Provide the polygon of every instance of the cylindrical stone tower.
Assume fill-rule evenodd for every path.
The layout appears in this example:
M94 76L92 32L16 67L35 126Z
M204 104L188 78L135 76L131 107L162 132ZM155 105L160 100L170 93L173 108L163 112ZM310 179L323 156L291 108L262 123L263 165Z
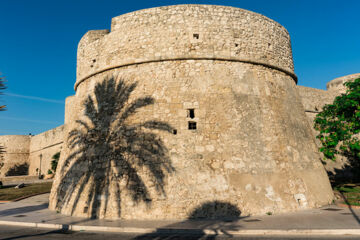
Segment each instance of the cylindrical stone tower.
M90 217L136 219L184 219L201 210L204 217L211 217L217 203L237 209L242 214L264 214L268 212L276 213L317 207L330 203L333 197L331 188L297 92L289 34L284 27L268 18L256 13L232 7L204 5L177 5L141 10L112 18L111 30L89 31L81 40L78 47L76 95L66 100L66 124L67 134L50 199L50 208L59 210L65 214ZM110 95L112 81L108 76L115 76L117 82L128 86L137 83L125 104L130 105L138 99L149 99L147 104L138 103L138 108L123 123L143 132L143 144L134 144L129 136L136 133L125 134L116 141L111 137L117 135L115 126L120 118L112 118L119 109L113 106L116 98L100 95ZM103 132L96 145L91 142L96 132ZM105 127L98 131L99 121L106 122ZM147 128L149 122L157 122L156 128ZM136 154L138 148L145 148L142 155ZM127 167L118 161L127 161ZM146 140L150 133L153 141ZM77 166L78 158L83 162Z

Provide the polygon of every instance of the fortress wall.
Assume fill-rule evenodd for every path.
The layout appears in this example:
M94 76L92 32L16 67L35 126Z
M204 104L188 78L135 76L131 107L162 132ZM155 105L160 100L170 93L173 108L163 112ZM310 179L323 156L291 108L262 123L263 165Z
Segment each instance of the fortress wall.
M315 136L317 132L313 128L315 116L322 111L323 106L326 104L331 104L336 96L337 96L337 92L333 91L328 91L307 87L301 86L297 86L297 89L299 94L301 98L302 103L304 107L305 112L308 118L310 126L312 127L314 134Z
M177 129L177 135L156 132L166 145L176 172L167 178L165 187L166 197L157 194L155 186L149 187L152 199L151 210L144 204L135 205L126 191L121 193L121 217L127 219L153 218L160 219L186 218L194 208L208 201L224 201L235 205L245 214L263 214L269 211L274 212L293 211L299 208L320 206L331 201L332 195L328 185L318 184L327 178L320 162L310 129L303 112L300 99L295 90L295 84L292 78L281 72L254 65L236 62L197 60L151 63L139 66L128 66L117 71L103 73L93 77L79 86L76 97L83 102L89 94L93 96L94 83L100 82L109 74L121 76L129 82L138 82L139 84L130 101L138 97L153 96L156 100L153 106L141 110L129 123L140 123L149 120L158 120L167 122ZM188 130L187 108L194 108L198 129L194 131ZM81 216L89 216L83 210L84 205L79 205L74 214ZM117 218L117 211L109 211L102 217ZM71 206L63 207L62 213L70 214ZM78 119L86 120L77 108ZM80 127L73 123L73 129Z
M3 166L0 170L0 177L6 176L9 170L13 168L16 166L22 165L28 163L29 152L29 148L31 136L25 135L3 135L5 136L0 136L0 146L3 146L5 151L2 155L2 161L4 164Z
M122 15L112 19L112 28L110 33L106 30L90 31L80 40L78 47L77 70L77 80L75 87L85 79L93 74L113 68L130 64L178 59L219 59L259 63L277 68L287 72L296 78L294 73L290 40L287 30L276 22L262 15L238 8L206 5L176 5L142 10Z
M30 162L29 171L29 175L33 175L46 174L51 167L52 156L56 153L61 151L63 140L64 129L64 125L60 126L42 133L34 136L31 139L30 145L29 164ZM35 170L38 169L38 171Z
M305 112L312 113L319 113L324 105L332 103L337 93L329 91L318 89L308 87L300 86L298 84L297 88L300 96L304 107L305 108Z
M324 105L333 103L335 97L339 94L338 91L328 91L301 86L297 86L297 89L302 101L305 111L308 120L312 130L318 149L321 145L320 141L315 137L319 134L314 128L314 120L317 114L321 112ZM325 169L330 172L335 173L336 169L342 169L344 165L348 161L344 158L338 156L338 161L332 162L334 161L325 161Z
M286 30L277 23L261 15L237 8L201 5L179 5L138 11L113 18L111 31L89 31L81 40L78 47L78 59L76 93L66 111L68 130L80 131L86 144L70 149L71 138L66 133L60 162L61 174L56 175L50 199L50 208L71 215L89 217L95 212L101 218L148 219L183 219L188 217L192 211L208 202L223 201L239 209L243 215L254 214L277 213L321 206L332 202L333 194L322 163L296 87L296 77L293 73L293 66L290 39ZM117 76L117 82L123 79L127 85L137 82L137 86L130 96L127 105L140 97L151 96L155 100L154 104L141 108L126 120L125 126L134 126L137 131L151 133L164 145L148 151L162 152L168 157L174 169L170 174L161 167L166 159L160 159L156 166L162 170L164 193L159 193L147 165L151 165L151 155L148 163L142 166L132 165L145 185L134 190L141 192L144 188L150 193L145 201L136 202L128 190L132 185L128 175L121 177L115 173L124 170L121 162L111 162L115 158L108 149L122 149L126 161L133 161L130 152L149 144L144 137L140 146L132 146L132 142L125 142L129 133L118 133L106 123L119 109L111 109L111 102L99 102L95 99L112 99L105 90L94 93L95 88L109 76ZM171 133L139 127L141 123L152 121L167 122L177 131ZM89 96L102 106L101 118L96 118L97 114L86 115L85 104ZM104 134L125 134L116 141ZM100 181L109 170L112 174L107 183ZM190 121L197 123L197 130L192 130L188 128ZM74 156L80 146L85 146L85 150ZM194 109L194 118L189 117L189 109ZM91 141L97 137L101 140L91 145ZM91 175L87 181L83 179L90 171ZM76 163L77 158L82 156L81 163ZM76 120L84 121L81 126ZM94 206L100 211L93 211ZM68 159L71 163L65 164Z

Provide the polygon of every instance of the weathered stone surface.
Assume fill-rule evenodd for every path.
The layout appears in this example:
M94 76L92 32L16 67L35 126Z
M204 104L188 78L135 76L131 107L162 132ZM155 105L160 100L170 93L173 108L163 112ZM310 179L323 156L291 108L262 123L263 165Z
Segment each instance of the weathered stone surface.
M78 216L93 217L95 205L98 209L95 217L134 219L178 219L191 217L199 209L217 208L236 209L243 214L264 214L268 212L276 213L316 207L330 203L334 197L319 155L296 85L289 35L285 29L277 23L261 15L240 9L230 7L199 5L181 5L142 10L113 18L111 31L89 31L79 42L76 90L76 95L68 98L66 103L65 134L58 175L56 175L50 199L50 208L61 212ZM149 121L168 123L173 128L171 132L138 128L147 133L152 134L163 144L161 148L163 163L158 162L162 172L160 193L158 184L151 176L150 164L132 166L145 185L135 191L147 191L147 196L140 201L134 200L131 178L105 174L125 169L112 159L119 157L108 153L111 148L116 149L128 144L131 148L120 153L124 155L135 152L132 142L109 141L106 132L113 132L110 118L114 116L111 102L98 102L102 94L97 90L107 76L116 76L117 83L124 79L126 86L137 83L136 88L132 91L127 104L149 95L153 99L153 103L140 108L123 123L129 127ZM84 148L84 140L91 142L91 132L105 135L97 146ZM103 121L99 123L89 107L90 98L95 109L102 109ZM173 171L165 171L161 167L169 159ZM68 135L73 130L82 136L77 144L74 135ZM144 137L142 145L133 145L140 148L150 144ZM89 170L95 174L88 179L84 179ZM107 125L102 130L95 127ZM108 179L106 184L98 179ZM82 162L76 162L81 155ZM95 159L88 162L82 159ZM193 117L189 110L195 111Z

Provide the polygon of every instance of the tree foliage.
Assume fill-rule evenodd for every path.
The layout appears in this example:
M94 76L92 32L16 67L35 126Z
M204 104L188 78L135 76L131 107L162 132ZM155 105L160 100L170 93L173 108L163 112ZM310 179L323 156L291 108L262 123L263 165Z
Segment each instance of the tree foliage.
M360 143L359 139L360 125L360 78L344 83L347 89L345 93L335 98L332 104L325 105L322 112L317 115L314 122L314 128L320 132L317 136L321 143L320 151L324 154L324 158L335 161L337 156L340 155L347 157L347 158L354 169L358 169L360 165Z

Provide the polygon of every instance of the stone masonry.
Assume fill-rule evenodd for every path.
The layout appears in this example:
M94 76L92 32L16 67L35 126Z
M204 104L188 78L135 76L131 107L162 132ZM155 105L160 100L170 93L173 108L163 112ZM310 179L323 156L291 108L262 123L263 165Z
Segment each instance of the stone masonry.
M67 215L116 219L183 219L191 217L197 212L203 217L212 218L214 210L238 212L243 215L287 212L326 205L332 201L333 194L318 152L312 127L314 118L325 103L331 103L335 96L343 92L342 83L357 78L360 74L349 75L329 82L326 91L296 85L289 34L281 25L261 15L238 8L206 5L177 5L141 10L112 18L111 30L88 31L78 45L76 95L66 98L65 125L35 136L0 136L0 144L10 147L4 157L7 169L14 165L25 162L29 163L29 175L36 175L36 169L47 169L52 155L61 149L61 157L50 198L50 208ZM343 163L326 165L327 171L341 167ZM126 110L130 112L121 125L117 125ZM124 101L118 99L127 96Z
M268 212L277 213L317 207L330 203L334 197L321 160L296 85L289 34L281 25L259 14L232 7L201 5L178 5L141 10L113 18L110 30L88 31L81 40L78 47L76 95L67 99L66 106L64 146L62 150L59 172L56 176L50 199L50 208L65 214L88 217L135 219L184 219L203 206L217 206L207 204L221 202L238 209L243 214L264 214ZM111 89L129 85L136 83L124 107L114 108L113 101L105 102ZM123 128L116 128L116 120L109 121L127 106L139 106L125 121ZM157 146L143 138L131 138L132 134L144 136L152 136ZM161 126L171 126L171 131L157 130ZM128 139L143 139L143 144L133 143ZM146 127L150 122L158 124L153 130ZM111 88L111 75L117 83ZM92 139L101 139L95 146ZM202 216L211 217L205 210ZM152 103L144 104L145 97Z

